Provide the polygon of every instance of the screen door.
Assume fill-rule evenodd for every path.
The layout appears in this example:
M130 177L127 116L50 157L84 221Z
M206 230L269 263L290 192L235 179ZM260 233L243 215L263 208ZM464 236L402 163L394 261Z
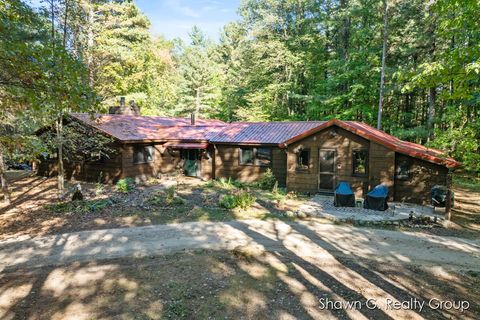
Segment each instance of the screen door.
M335 186L334 187L335 179L335 151L331 150L319 150L319 190L333 190Z

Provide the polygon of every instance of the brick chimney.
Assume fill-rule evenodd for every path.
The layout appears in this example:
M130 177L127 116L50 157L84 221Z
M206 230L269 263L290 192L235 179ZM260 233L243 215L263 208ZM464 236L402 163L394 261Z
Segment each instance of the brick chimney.
M194 126L195 126L196 121L195 117L196 119L195 113L191 113L191 125Z
M131 100L129 103L129 108L127 108L128 112L132 115L138 116L142 115L140 113L140 107L136 104L134 100Z
M109 108L109 114L113 114L132 115L139 116L140 114L140 107L136 105L135 101L133 100L129 101L129 106L126 106L125 100L126 101L124 96L122 96L121 98L120 96L119 106L114 106Z

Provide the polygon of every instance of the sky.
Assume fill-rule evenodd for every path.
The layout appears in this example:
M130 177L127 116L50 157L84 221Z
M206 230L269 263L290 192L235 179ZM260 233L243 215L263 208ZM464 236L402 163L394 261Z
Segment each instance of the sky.
M202 29L212 40L218 40L220 29L228 22L239 19L236 12L241 0L135 0L135 2L144 14L148 16L152 24L151 30L154 35L162 35L169 39L180 38L189 43L188 33L195 24Z

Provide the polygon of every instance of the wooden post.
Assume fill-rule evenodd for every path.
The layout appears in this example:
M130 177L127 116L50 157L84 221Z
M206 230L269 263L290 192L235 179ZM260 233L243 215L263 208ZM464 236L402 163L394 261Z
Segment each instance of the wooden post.
M452 173L450 169L447 174L447 179L446 183L447 191L445 207L445 219L449 221L451 220L451 205L452 193L451 189L452 185Z
M445 219L449 221L451 220L451 191L449 188L447 191L447 196L445 206Z

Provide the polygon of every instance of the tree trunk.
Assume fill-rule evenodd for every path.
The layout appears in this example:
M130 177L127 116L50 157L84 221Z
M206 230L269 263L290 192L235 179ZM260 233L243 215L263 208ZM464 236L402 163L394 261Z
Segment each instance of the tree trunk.
M63 151L63 115L62 112L60 116L57 120L56 126L57 140L57 155L58 165L57 174L58 194L59 198L62 198L64 194L64 174Z
M2 149L0 147L0 179L1 187L4 198L4 200L3 200L5 204L10 204L11 198L10 199L10 194L8 188L8 182L6 176L6 166L4 162L4 157Z
M383 40L382 50L381 71L379 99L379 104L377 122L377 129L381 129L382 112L383 106L383 97L384 85L385 69L386 51L388 35L388 22L387 13L388 11L387 0L384 0L383 3L384 7Z
M93 86L94 82L93 61L93 52L92 52L94 45L94 33L93 29L94 19L94 12L93 3L89 3L88 6L88 11L87 16L88 14L87 31L87 64L89 76L89 86Z
M432 86L429 90L428 106L427 115L427 130L428 134L427 141L429 141L434 138L433 137L433 130L435 113L436 95L436 88Z
M349 58L350 33L351 20L350 16L345 16L342 22L341 33L340 53L345 65L347 65ZM342 92L346 94L349 90L349 79L346 79L344 83L342 83L341 88ZM347 13L349 5L349 0L341 0L340 3L340 7ZM350 103L348 99L345 99L343 103L344 108L348 109L350 107Z
M69 4L69 0L65 0L65 9L64 16L63 35L63 47L66 48L67 41L68 37L67 33L68 31L68 26L67 28L68 20Z

